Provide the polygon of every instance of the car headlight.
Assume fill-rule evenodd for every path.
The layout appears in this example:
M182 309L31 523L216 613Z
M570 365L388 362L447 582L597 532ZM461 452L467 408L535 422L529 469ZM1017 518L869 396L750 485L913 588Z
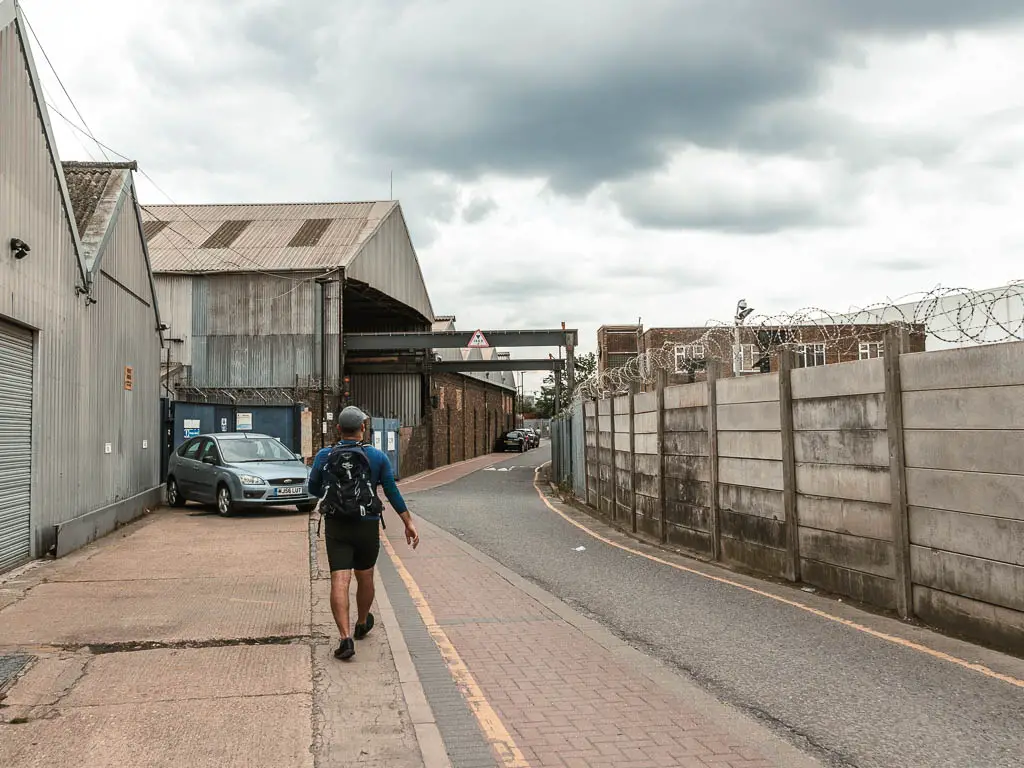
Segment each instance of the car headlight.
M257 476L243 474L239 476L240 482L244 485L252 485L256 486L261 485L266 485L266 481L262 478Z

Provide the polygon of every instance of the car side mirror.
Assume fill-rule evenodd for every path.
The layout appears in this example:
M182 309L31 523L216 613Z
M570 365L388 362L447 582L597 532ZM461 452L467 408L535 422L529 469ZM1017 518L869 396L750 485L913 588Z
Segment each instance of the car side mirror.
M217 465L218 462L216 457L210 456L205 456L202 460L203 463L213 465Z

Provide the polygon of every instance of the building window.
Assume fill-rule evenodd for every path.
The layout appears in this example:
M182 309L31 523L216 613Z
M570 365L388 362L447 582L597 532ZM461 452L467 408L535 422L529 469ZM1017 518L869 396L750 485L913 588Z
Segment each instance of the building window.
M884 342L867 342L859 344L859 360L880 358L884 356Z
M690 344L688 345L676 345L675 351L676 373L692 370L692 363L698 361L704 361L706 357L706 350L704 344Z
M759 348L756 344L740 344L738 357L739 369L739 373L759 373L761 369L758 364L762 354Z
M826 364L826 346L822 343L817 344L799 345L795 346L796 363L796 367L800 368L809 367L821 366Z

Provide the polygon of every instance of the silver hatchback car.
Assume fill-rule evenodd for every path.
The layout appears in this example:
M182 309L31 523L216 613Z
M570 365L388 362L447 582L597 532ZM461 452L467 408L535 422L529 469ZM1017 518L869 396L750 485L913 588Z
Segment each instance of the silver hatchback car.
M216 505L218 512L225 517L239 507L294 506L306 513L315 507L317 499L308 492L309 470L301 457L293 453L276 438L262 434L236 432L200 435L185 442L170 456L166 484L167 503L174 507L181 507L189 500Z

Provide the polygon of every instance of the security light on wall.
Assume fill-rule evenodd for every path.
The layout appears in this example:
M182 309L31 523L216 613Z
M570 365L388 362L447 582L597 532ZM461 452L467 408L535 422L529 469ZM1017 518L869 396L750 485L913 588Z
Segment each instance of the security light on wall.
M31 250L30 246L22 240L18 238L12 238L10 242L10 247L14 258L19 260L25 258Z
M747 318L754 310L754 309L748 306L745 299L741 299L737 304L737 306L735 318L737 322L741 322Z

